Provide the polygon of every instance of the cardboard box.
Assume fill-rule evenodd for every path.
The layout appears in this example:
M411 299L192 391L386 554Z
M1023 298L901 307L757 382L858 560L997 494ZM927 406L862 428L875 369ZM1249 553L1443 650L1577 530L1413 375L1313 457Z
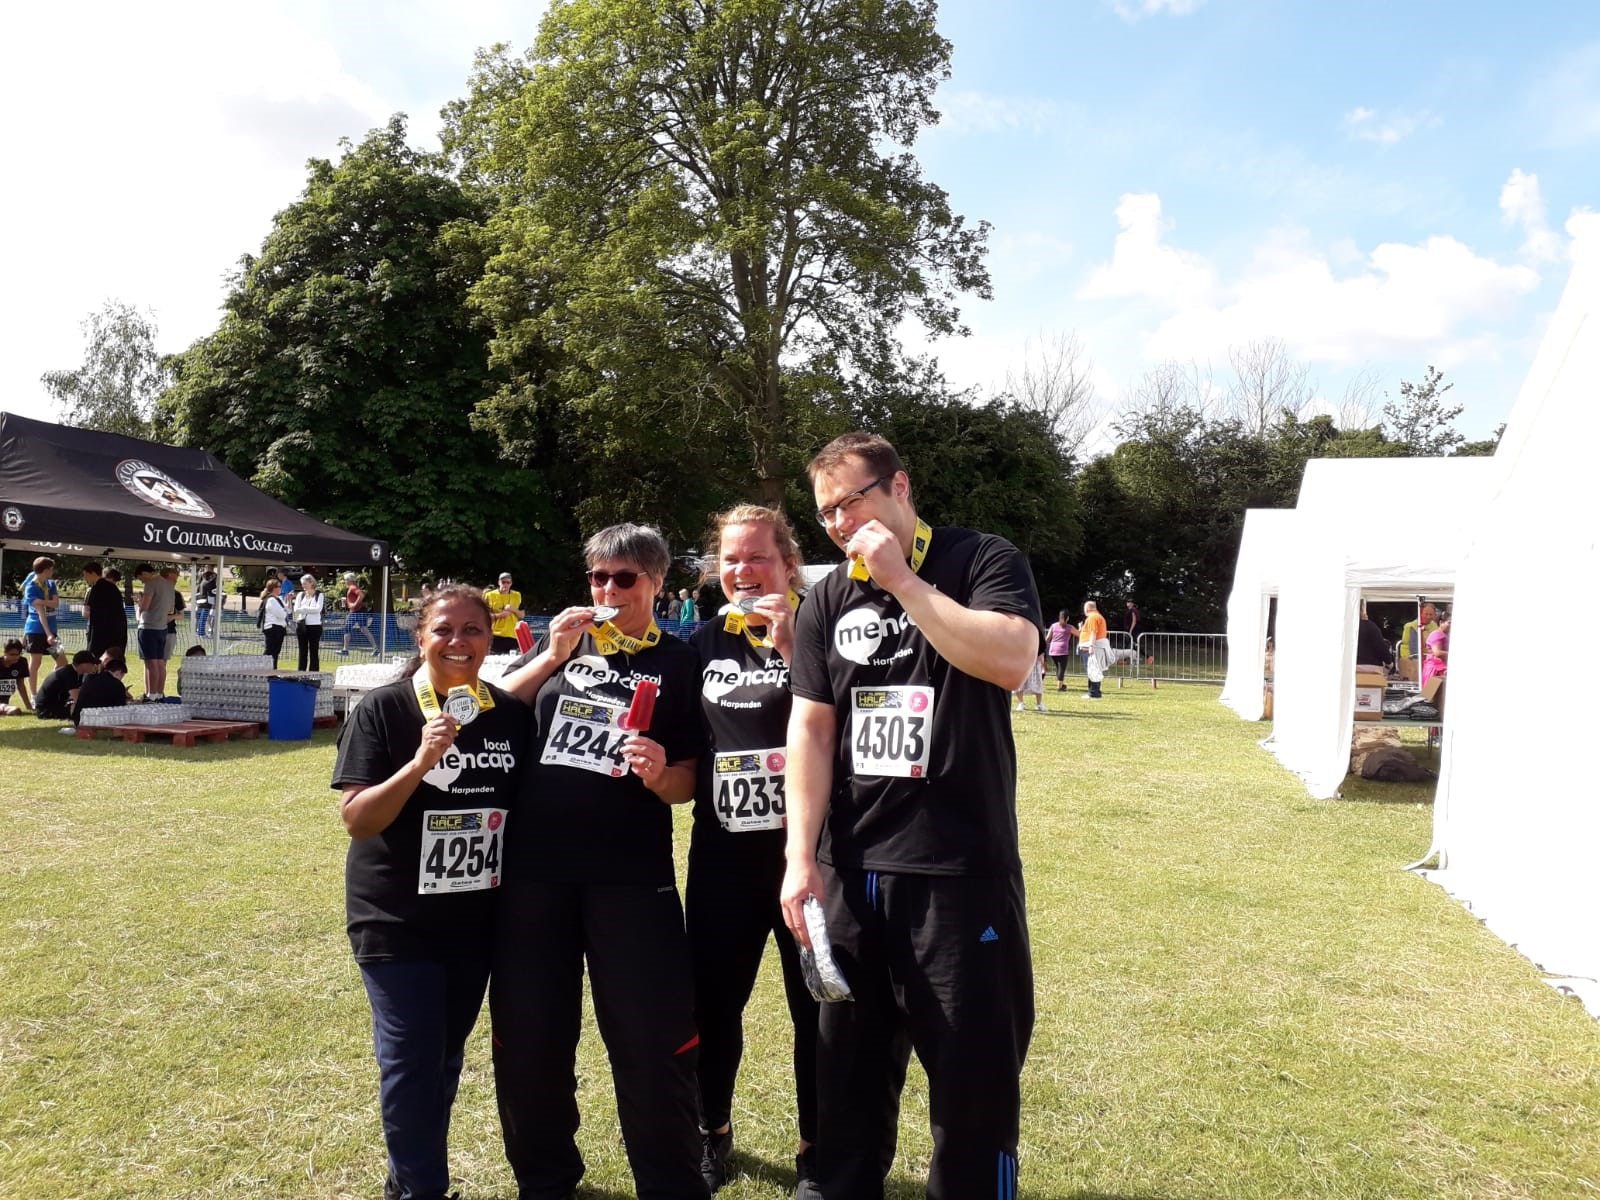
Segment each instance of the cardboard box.
M1359 721L1375 721L1381 719L1383 714L1383 703L1386 680L1382 673L1357 672L1355 678L1355 691L1354 718Z
M1264 685L1263 710L1263 719L1272 719L1273 713L1274 690L1271 682Z
M1442 719L1444 712L1444 696L1446 677L1442 675L1435 675L1422 687L1420 694L1424 702L1431 704L1437 708Z

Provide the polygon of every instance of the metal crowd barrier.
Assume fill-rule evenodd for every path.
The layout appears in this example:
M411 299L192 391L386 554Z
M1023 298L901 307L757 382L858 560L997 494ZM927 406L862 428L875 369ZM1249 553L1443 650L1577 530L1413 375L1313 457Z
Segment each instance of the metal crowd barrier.
M1105 680L1116 680L1120 687L1125 679L1137 678L1136 656L1130 635L1124 631L1111 631L1108 635L1112 661L1104 676ZM1074 679L1075 685L1084 681L1086 657L1077 650L1078 644L1075 638L1071 644L1071 653L1065 658L1065 676ZM1045 679L1047 687L1056 682L1055 665L1054 660L1046 656Z
M1135 665L1137 677L1150 680L1154 687L1160 682L1193 682L1221 684L1225 681L1227 668L1227 634L1181 633L1148 633L1139 636Z

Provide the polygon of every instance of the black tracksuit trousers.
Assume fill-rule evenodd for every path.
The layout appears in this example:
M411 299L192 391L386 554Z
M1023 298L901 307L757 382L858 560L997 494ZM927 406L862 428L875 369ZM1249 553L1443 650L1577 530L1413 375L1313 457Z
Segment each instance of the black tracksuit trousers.
M929 1200L1010 1200L1015 1195L1020 1101L1019 1078L1034 1024L1033 984L1021 873L989 877L894 874L822 866L827 922L834 955L856 999L821 1005L818 1057L819 1090L818 1183L827 1200L879 1200L895 1153L900 1097L913 1048L928 1075L933 1148L926 1191Z
M813 1144L816 1140L816 1055L818 1006L805 985L793 936L786 926L774 883L734 876L714 865L706 867L691 857L686 894L687 923L695 994L695 1019L700 1034L699 1079L702 1124L710 1131L729 1123L735 1082L743 1052L743 1013L751 995L769 936L775 939L782 972L787 1004L794 1029L793 1054L799 1138Z
M700 1146L696 1097L697 1042L682 909L674 886L553 882L508 884L497 915L490 997L496 1091L507 1156L518 1183L520 1200L564 1200L573 1193L585 1169L574 1138L580 1122L576 1098L575 1057L581 1022L583 970L587 962L599 1030L610 1060L620 1123L639 1200L705 1200L709 1193L699 1171Z

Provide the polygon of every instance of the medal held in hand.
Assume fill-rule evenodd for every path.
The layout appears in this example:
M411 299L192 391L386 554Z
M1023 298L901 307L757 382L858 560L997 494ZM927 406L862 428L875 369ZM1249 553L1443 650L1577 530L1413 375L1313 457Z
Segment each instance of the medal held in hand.
M620 612L617 607L609 605L595 605L592 611L592 622L597 625L611 620Z
M475 689L468 686L458 686L448 689L442 710L453 719L458 726L464 726L471 723L479 714L482 709Z

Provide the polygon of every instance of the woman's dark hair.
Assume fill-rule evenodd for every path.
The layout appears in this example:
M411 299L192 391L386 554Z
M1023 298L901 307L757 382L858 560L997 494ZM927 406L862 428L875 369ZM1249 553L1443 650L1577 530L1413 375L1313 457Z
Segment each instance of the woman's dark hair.
M493 615L483 594L475 588L459 584L453 584L433 591L418 611L417 624L418 652L402 667L401 678L410 678L421 668L420 643L422 633L434 610L444 603L458 599L470 601L479 609L487 627L493 625Z

